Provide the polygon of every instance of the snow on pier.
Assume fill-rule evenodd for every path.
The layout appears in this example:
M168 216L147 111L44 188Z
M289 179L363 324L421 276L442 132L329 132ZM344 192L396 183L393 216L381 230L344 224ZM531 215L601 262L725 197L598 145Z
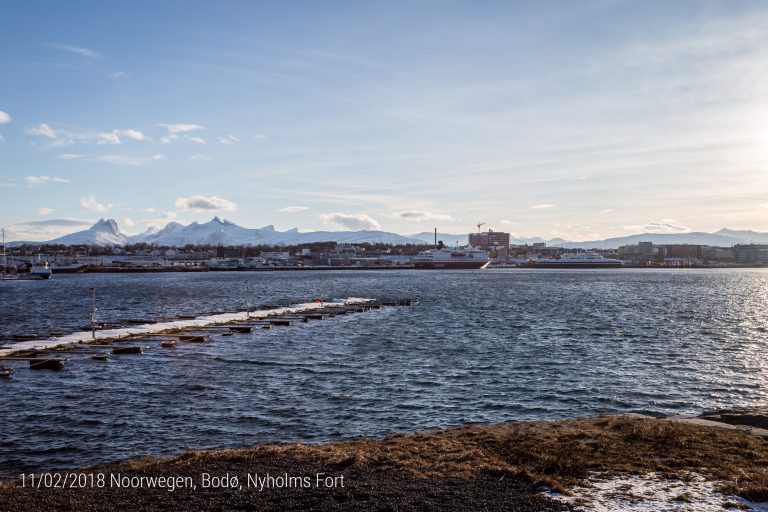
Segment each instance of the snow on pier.
M90 331L79 332L59 337L55 337L18 342L8 347L0 349L0 357L6 357L16 352L30 350L50 349L75 344L85 344L97 341L106 341L161 333L167 331L189 330L197 328L284 315L306 312L311 310L371 303L374 299L352 297L342 300L293 304L286 307L210 315L189 319L155 323L151 323L125 328Z

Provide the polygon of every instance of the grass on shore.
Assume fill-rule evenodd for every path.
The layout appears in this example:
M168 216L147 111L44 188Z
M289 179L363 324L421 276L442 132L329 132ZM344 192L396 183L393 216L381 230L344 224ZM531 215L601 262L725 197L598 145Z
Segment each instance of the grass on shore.
M649 418L609 416L550 422L517 422L494 425L478 425L406 435L393 435L380 440L367 439L314 445L285 445L210 451L194 451L173 460L136 462L133 467L159 464L168 469L177 469L210 461L249 461L277 455L306 459L319 459L342 468L357 465L408 470L417 476L470 478L484 471L512 474L567 494L572 485L585 485L590 472L599 472L609 476L621 473L638 474L653 472L672 478L686 480L693 472L721 482L719 490L725 494L734 494L755 502L768 501L768 442L743 432L685 424Z

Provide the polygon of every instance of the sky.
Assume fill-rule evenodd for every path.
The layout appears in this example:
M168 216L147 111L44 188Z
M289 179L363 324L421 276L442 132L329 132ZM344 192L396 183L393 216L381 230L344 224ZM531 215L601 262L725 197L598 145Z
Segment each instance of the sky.
M280 230L298 227L300 231L376 229L406 234L433 230L460 233L489 228L519 236L589 240L647 232L715 231L723 227L768 231L768 3L760 1L463 1L275 2L239 1L72 1L0 2L0 224L9 240L46 240L88 227L100 218L114 218L124 233L133 234L171 222L206 222L216 215L251 229L271 224Z

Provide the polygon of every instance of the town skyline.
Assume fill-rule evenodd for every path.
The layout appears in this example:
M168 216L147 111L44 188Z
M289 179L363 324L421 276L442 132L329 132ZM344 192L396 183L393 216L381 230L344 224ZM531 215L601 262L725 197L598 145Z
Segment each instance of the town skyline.
M215 215L249 226L275 225L278 230L325 231L370 229L406 234L424 231L470 232L477 223L518 236L590 240L644 233L714 232L724 227L768 232L768 102L766 98L768 37L762 27L768 19L768 6L760 2L593 2L535 4L516 2L389 4L301 4L301 8L236 2L221 6L178 2L95 5L76 13L54 2L1 8L8 27L0 36L0 58L7 77L0 85L0 224L9 240L48 240L92 225L99 217L115 218L126 233L136 234L171 222L205 222Z

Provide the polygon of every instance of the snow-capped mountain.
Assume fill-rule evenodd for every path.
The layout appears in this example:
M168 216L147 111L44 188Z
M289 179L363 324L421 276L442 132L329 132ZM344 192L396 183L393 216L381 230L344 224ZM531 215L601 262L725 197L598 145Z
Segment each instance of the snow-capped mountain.
M107 220L101 219L89 229L64 236L44 243L70 245L118 246L142 242L155 245L180 247L188 244L197 245L293 245L307 243L332 241L339 243L355 243L422 244L420 240L382 231L322 231L301 233L296 228L286 231L278 231L271 225L256 229L245 228L225 219L215 218L206 223L194 222L186 226L177 222L171 222L161 229L151 228L143 233L129 237L120 232L116 221L112 219Z
M102 218L89 229L77 232L45 242L49 244L74 245L113 246L122 246L128 243L128 238L125 234L121 233L115 220L111 219L106 220Z
M206 223L194 222L186 226L173 221L161 230L149 230L141 234L129 237L128 243L146 243L163 246L206 245L294 245L304 243L331 241L339 243L364 243L362 242L396 244L421 243L421 241L395 234L381 231L342 231L334 232L322 231L301 233L296 228L286 231L278 231L271 225L255 229L245 228L225 219L215 218Z

